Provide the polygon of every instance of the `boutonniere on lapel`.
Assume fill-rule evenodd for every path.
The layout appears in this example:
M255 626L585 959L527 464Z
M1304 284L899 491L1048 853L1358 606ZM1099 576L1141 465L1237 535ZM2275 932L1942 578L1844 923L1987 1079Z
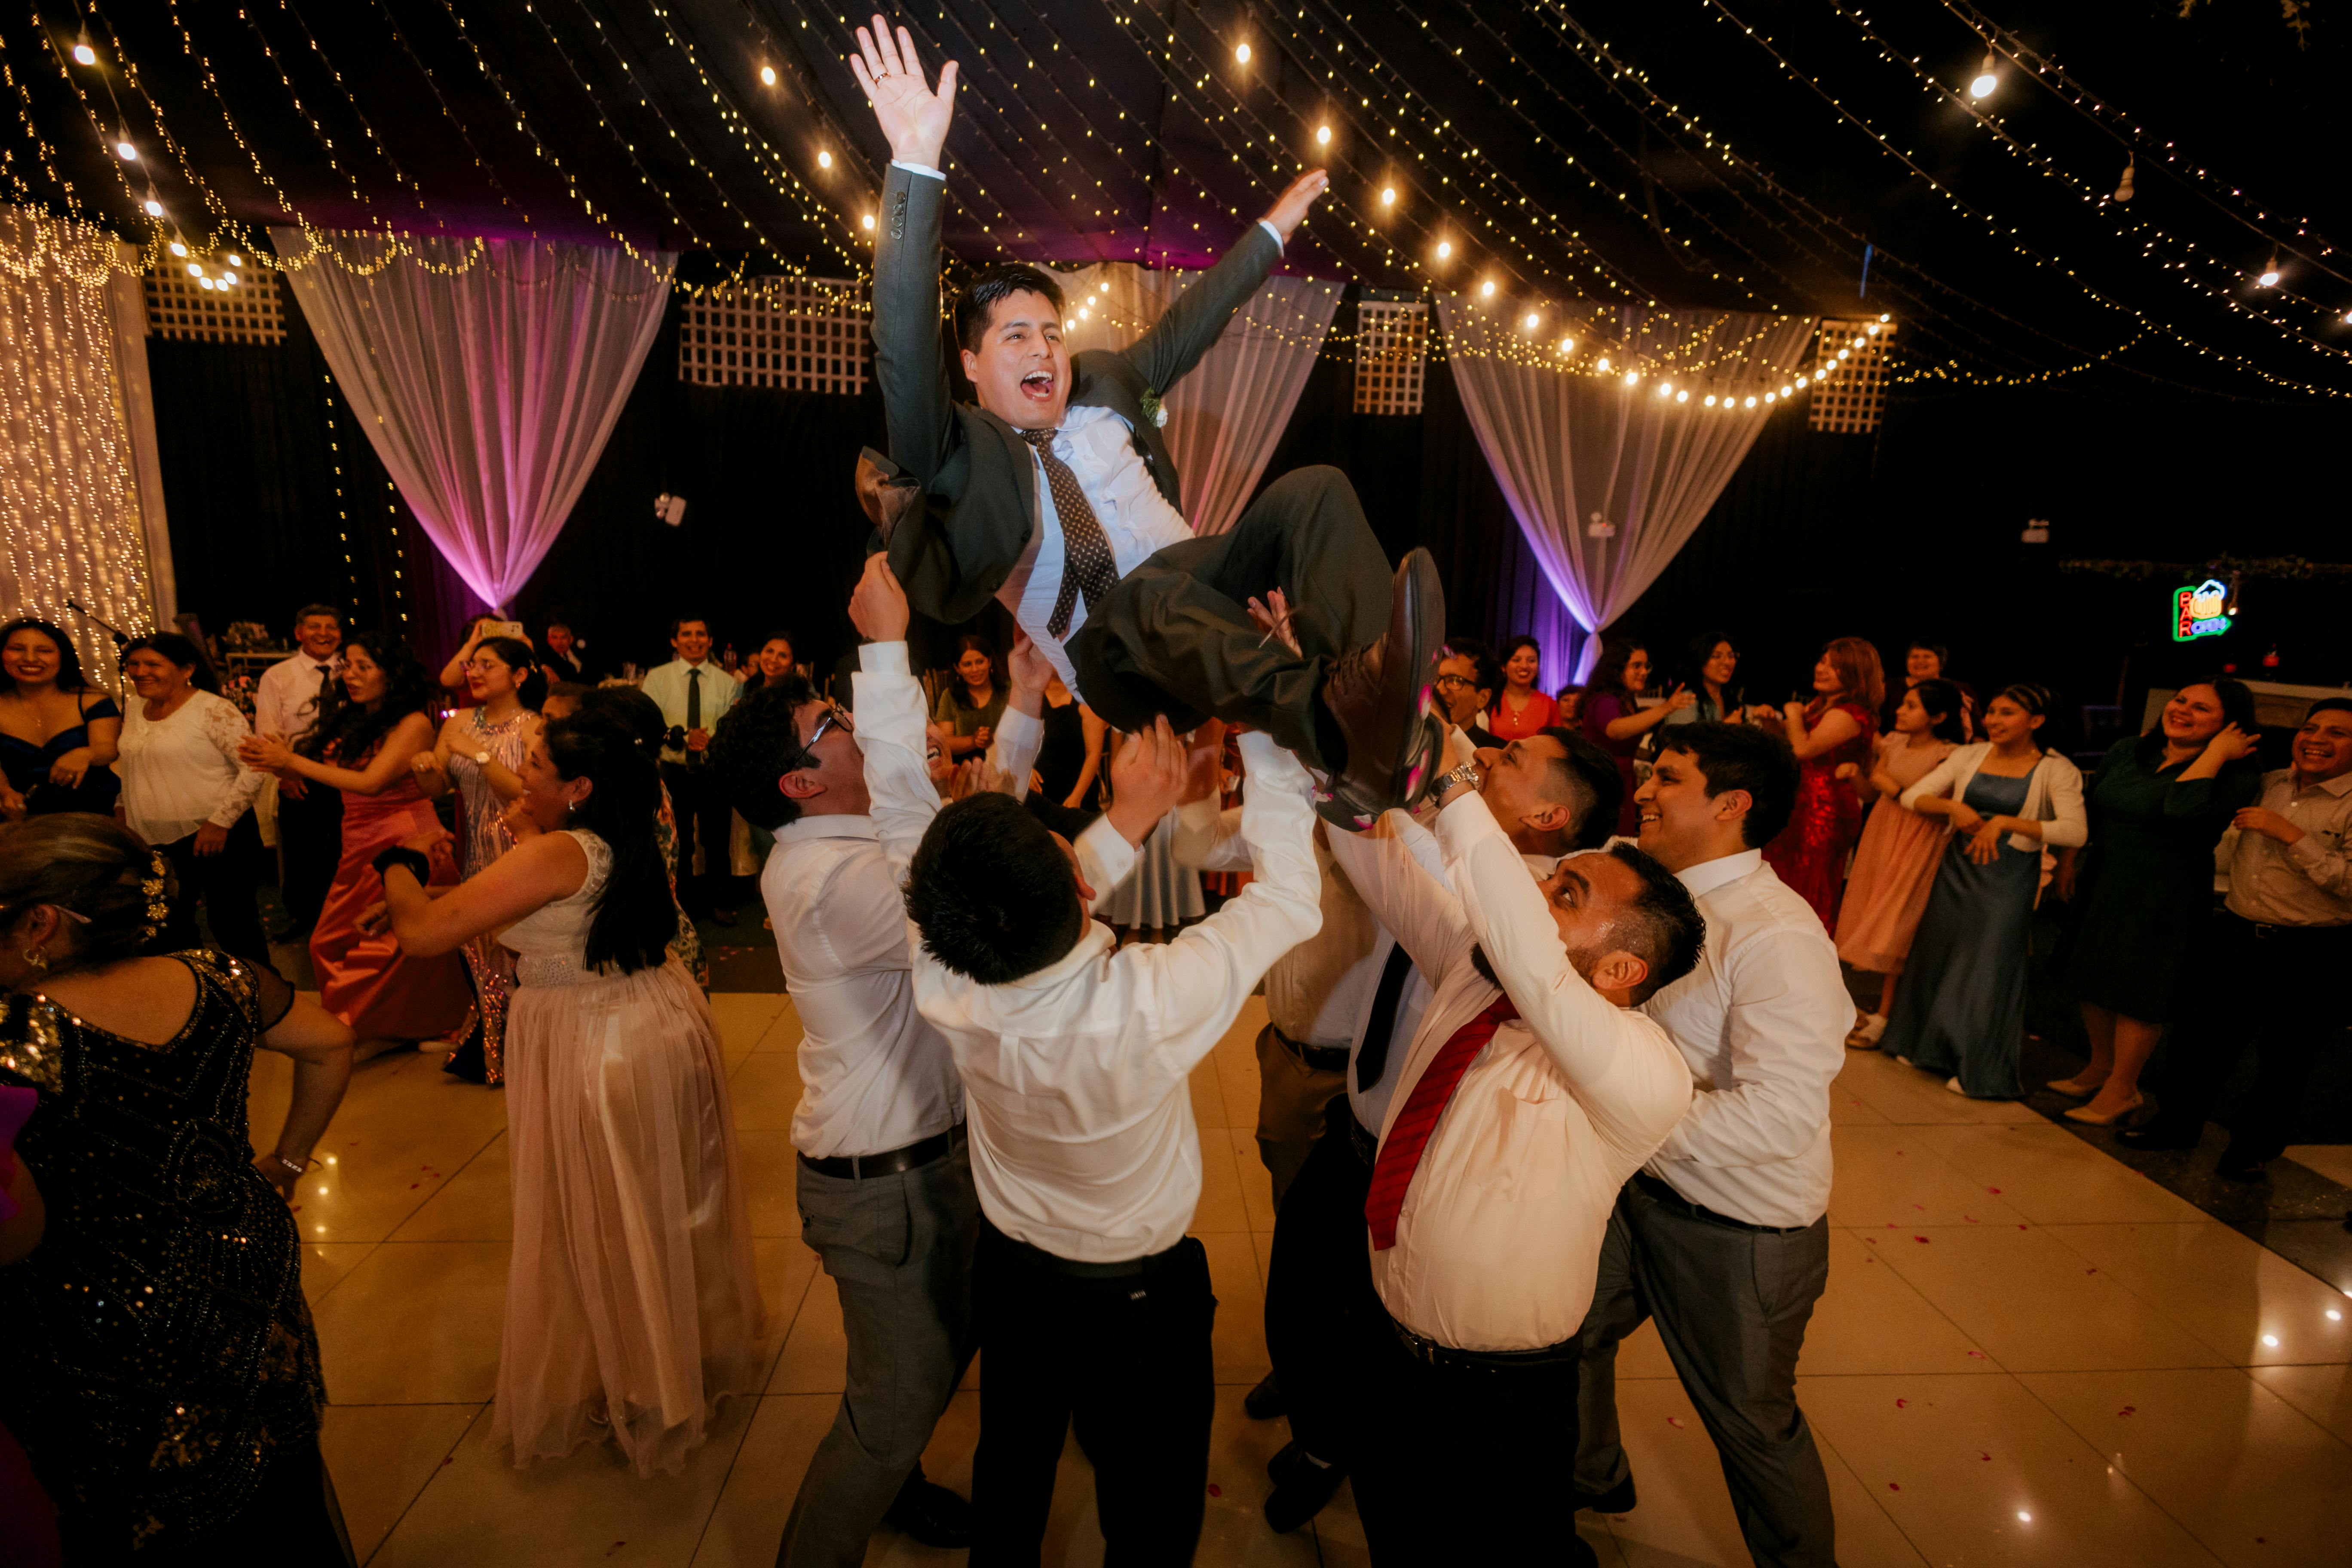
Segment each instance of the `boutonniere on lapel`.
M1141 395L1139 405L1143 417L1155 426L1164 428L1168 419L1168 412L1156 390L1146 388Z

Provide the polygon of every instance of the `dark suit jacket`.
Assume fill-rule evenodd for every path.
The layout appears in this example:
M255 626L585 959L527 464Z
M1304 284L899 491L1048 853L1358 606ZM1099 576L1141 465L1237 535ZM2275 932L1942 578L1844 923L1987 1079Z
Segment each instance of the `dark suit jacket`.
M940 326L940 239L944 183L893 165L887 169L877 253L871 331L888 428L889 456L904 479L922 487L926 500L892 527L887 542L891 565L915 608L945 622L966 620L985 607L1025 551L1037 519L1034 452L1006 422L981 408L953 402ZM1282 251L1273 237L1255 221L1226 258L1181 293L1145 335L1122 352L1087 351L1072 357L1069 406L1104 405L1125 418L1161 493L1181 510L1181 483L1158 426L1141 411L1144 393L1162 394L1190 371L1255 290Z

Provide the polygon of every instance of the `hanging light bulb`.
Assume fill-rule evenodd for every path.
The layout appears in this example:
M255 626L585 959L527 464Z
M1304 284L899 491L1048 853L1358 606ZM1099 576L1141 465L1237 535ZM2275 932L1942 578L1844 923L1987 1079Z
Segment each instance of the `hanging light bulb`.
M1481 289L1482 297L1491 298L1496 291L1496 286L1493 280L1489 279L1483 283Z
M201 279L204 275L203 268L198 263L191 262L187 264L186 270L190 276Z
M1704 397L1704 405L1710 407L1716 406L1718 401L1716 395L1710 394Z
M1686 389L1675 393L1675 399L1678 404L1687 404L1690 400L1690 392Z
M875 219L873 214L869 213L863 216L861 220L862 227L868 232L874 231L875 226Z
M1442 240L1438 243L1436 253L1438 258L1441 261L1449 258L1453 251L1453 247L1450 241Z
M820 169L828 170L832 167L834 160L829 151L820 150L817 160Z
M151 193L142 204L142 207L148 216L153 218L161 218L165 215L162 203Z
M72 50L73 58L78 64L87 67L97 64L97 55L90 44L86 30L79 36Z
M1996 58L1992 51L1988 50L1981 64L1979 72L1969 84L1969 91L1971 98L1980 100L1991 95L1998 86Z
M129 139L121 139L115 143L114 151L124 162L136 162L140 158L137 147Z
M1331 127L1326 124L1318 127L1316 132L1316 140L1318 145L1327 146L1330 143L1332 137Z
M772 87L776 85L777 74L772 65L763 65L760 70L760 79L763 86Z
M179 240L175 239L169 243L168 249L174 258L184 258L187 254L186 246Z
M1596 362L1595 368L1597 372L1605 374L1611 370L1611 360L1605 355L1599 358Z
M1397 193L1393 187L1384 187L1381 195L1381 201L1383 206L1389 206L1393 205L1397 198Z
M240 275L234 271L225 273L224 279L219 286L224 288L236 285L241 281Z
M1234 50L1234 57L1237 62L1244 65L1248 63L1252 56L1251 45L1244 41L1237 44Z
M1656 395L1661 397L1666 397L1671 395L1674 390L1671 382L1661 382L1658 386Z
M2268 263L2256 280L2259 286L2265 288L2274 287L2280 282L2282 275L2276 252L2274 250Z
M2126 165L2112 198L2118 203L2128 203L2134 198L2134 186L2135 159L2127 154Z
M1563 355L1570 354L1575 349L1575 339L1571 336L1563 338L1558 346L1558 353Z
M235 253L229 253L225 256L226 265L231 268L241 268L244 264L240 257Z
M1523 320L1523 330L1532 333L1539 324L1540 319L1538 314L1531 311Z
M1628 370L1623 378L1623 384L1629 388L1637 384L1640 379L1640 373L1636 370Z

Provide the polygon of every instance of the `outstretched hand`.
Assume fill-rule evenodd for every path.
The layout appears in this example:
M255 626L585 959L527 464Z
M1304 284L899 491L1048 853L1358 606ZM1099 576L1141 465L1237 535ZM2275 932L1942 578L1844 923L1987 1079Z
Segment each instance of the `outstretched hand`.
M1130 845L1139 847L1155 826L1182 801L1187 781L1187 756L1182 742L1172 730L1165 715L1160 715L1151 729L1130 735L1109 764L1113 802L1106 816Z
M868 557L847 609L856 630L869 642L904 642L911 616L905 593L890 568L887 553L879 552Z
M1313 203L1328 189L1329 180L1327 171L1316 168L1300 175L1278 196L1263 219L1273 226L1286 244L1306 216Z
M851 70L866 95L890 146L893 160L940 169L958 77L957 62L949 59L941 67L936 89L926 84L909 30L901 26L894 39L882 16L875 14L870 28L862 25L856 30L860 50L850 57Z

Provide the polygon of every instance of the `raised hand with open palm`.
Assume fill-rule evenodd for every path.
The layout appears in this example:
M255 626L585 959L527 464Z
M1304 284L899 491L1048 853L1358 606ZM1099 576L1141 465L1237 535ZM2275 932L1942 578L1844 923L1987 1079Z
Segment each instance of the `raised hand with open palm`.
M870 28L862 25L856 30L860 50L850 57L850 68L866 94L888 141L893 160L940 169L958 75L957 63L950 59L942 64L935 89L926 83L908 29L898 27L895 41L881 15L874 15Z

